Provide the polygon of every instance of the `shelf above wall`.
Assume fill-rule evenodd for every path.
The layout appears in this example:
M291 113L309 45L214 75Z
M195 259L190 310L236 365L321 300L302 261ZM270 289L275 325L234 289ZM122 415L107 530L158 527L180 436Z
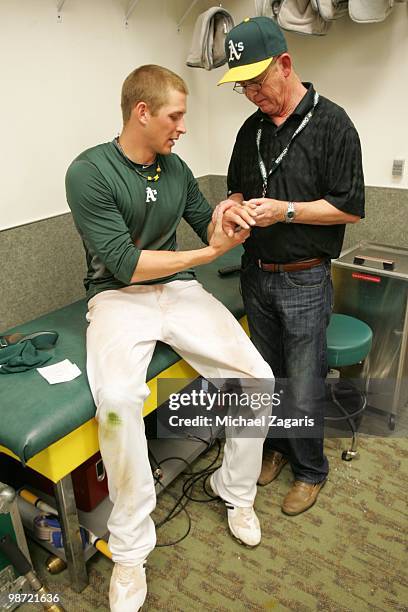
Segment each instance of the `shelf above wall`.
M136 7L139 2L139 0L130 0L126 11L125 18L125 26L128 27L128 23L131 16Z
M62 9L65 2L65 0L56 0L57 16L57 22L62 22Z
M129 1L125 14L125 25L127 28L129 20L139 1L140 0L129 0ZM57 14L57 20L58 22L62 22L62 9L64 5L65 1L66 0L55 0L56 4Z
M182 24L192 9L198 1L199 0L193 0L190 4L190 5L185 12L181 18L177 25L177 30L179 31L181 27Z
M131 0L128 5L128 6L125 17L125 26L127 27L130 18L139 1L140 0ZM177 24L177 30L180 30L180 28L182 24L192 9L199 0L192 0L189 6Z
M140 0L129 0L126 10L125 15L125 27L128 27L130 18L137 6ZM193 8L199 0L191 0L190 4L180 19L177 24L177 30L180 31L181 26ZM57 20L60 24L62 21L62 10L66 0L55 0L57 13Z

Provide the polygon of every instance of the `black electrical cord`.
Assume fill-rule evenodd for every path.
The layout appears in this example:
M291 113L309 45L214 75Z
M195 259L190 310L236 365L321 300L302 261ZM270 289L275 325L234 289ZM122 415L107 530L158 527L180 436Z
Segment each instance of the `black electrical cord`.
M189 462L181 457L174 456L168 457L156 463L159 468L165 461L178 460L186 464L187 469L181 474L189 476L183 484L181 496L177 497L160 482L160 478L154 476L155 482L159 484L163 489L163 491L170 495L176 502L164 518L155 525L157 531L158 530L177 516L183 511L186 515L188 523L185 533L179 538L173 541L155 545L158 547L165 547L174 545L179 543L187 537L191 530L191 518L186 508L187 504L191 501L195 501L199 503L208 503L219 498L212 495L206 490L206 482L210 476L219 466L213 467L218 460L221 452L221 444L218 438L213 440L212 435L210 441L205 440L196 436L188 436L191 438L206 444L208 446L201 455L205 455L212 447L215 441L217 448L216 456L207 467L196 472L193 471ZM199 499L192 496L193 487L203 478L203 491L207 495L207 499Z
M156 547L166 547L178 544L186 538L189 534L191 530L191 518L185 507L188 502L181 507L179 512L184 511L188 521L187 529L183 535L179 538L173 541L162 543L156 544ZM182 498L178 499L174 494L164 488L162 484L159 479L156 479L166 492L168 494L176 500L176 504L173 508L173 511L180 503ZM172 514L170 512L169 515L164 519L157 524L156 525L156 530L160 529L164 524L168 523L171 518L167 518Z
M218 438L215 441L217 445L217 453L215 459L211 462L209 466L203 470L192 475L187 479L183 485L183 492L186 498L192 501L199 503L208 503L208 502L218 498L208 493L205 487L205 484L207 480L215 470L219 468L217 467L219 466L213 467L217 462L219 458L221 451L221 444ZM202 479L204 477L203 486L203 492L207 495L207 499L197 498L192 496L192 492L194 485Z
M183 482L182 494L178 499L176 504L164 519L160 522L160 526L169 520L173 519L183 510L189 501L194 501L203 503L207 503L212 500L218 499L207 492L205 485L207 479L218 467L211 469L218 459L221 451L221 445L218 439L215 440L217 447L217 454L214 460L207 467L202 470L195 472L190 468L189 473L190 475L184 483ZM191 493L196 483L204 476L203 487L204 491L209 498L204 500L194 498L187 492ZM185 462L189 466L188 462L182 458L178 457L170 457L163 460L162 463L171 459L179 459ZM184 497L187 501L184 505L181 503ZM207 452L210 447L209 445L203 454ZM176 511L177 505L180 505L180 509ZM200 441L205 441L200 439Z
M167 493L176 500L176 503L166 516L166 517L156 524L156 529L160 528L165 524L174 518L184 510L187 505L188 500L183 504L182 502L184 497L184 493L178 498L166 488L164 486L159 479L156 479L156 483L157 481L166 493ZM171 460L180 460L187 464L189 468L189 473L193 473L190 465L184 458L180 457L168 457L163 459L161 463ZM179 508L176 512L177 506Z

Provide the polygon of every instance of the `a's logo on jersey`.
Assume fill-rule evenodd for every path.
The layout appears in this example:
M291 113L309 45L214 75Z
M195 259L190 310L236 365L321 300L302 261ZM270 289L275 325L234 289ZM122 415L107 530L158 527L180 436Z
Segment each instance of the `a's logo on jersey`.
M151 202L156 202L157 200L157 190L150 188L152 187L147 186L146 189L146 203Z
M230 53L228 62L229 61L231 61L235 59L237 62L241 57L242 53L244 49L244 43L242 42L237 42L235 46L234 43L231 39L229 42L229 47Z

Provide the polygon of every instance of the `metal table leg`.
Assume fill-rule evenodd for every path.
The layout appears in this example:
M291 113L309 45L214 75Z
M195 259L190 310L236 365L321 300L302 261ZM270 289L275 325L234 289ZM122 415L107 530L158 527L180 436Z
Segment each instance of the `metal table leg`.
M65 554L72 587L76 592L81 592L89 583L84 556L77 512L72 482L71 475L69 474L53 485L57 505L57 509L61 525Z

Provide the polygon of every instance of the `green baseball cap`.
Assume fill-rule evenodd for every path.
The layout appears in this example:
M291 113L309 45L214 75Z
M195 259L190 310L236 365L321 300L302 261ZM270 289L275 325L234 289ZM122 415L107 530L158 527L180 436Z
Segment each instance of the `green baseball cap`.
M262 17L247 18L231 30L226 37L225 44L226 55L228 60L229 70L218 83L218 85L228 82L240 82L252 79L264 72L275 56L287 51L287 44L284 36L278 24L272 18Z

